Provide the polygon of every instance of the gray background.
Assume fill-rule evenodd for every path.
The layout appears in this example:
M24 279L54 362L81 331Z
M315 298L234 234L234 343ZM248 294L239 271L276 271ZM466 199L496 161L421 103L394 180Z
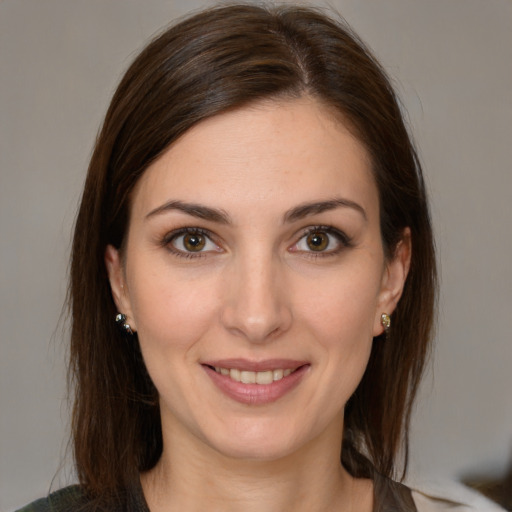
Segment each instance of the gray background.
M423 386L413 424L411 450L412 475L458 478L469 473L502 474L512 455L512 346L510 338L512 307L511 234L512 148L512 1L504 0L340 0L331 2L371 46L394 79L409 115L411 127L419 146L431 194L442 272L442 284L437 349L432 371ZM68 415L64 384L65 322L59 320L65 296L69 235L93 142L110 97L122 72L149 36L176 17L211 1L123 0L0 0L0 495L0 509L5 511L46 493L64 458ZM69 464L57 474L54 487L72 478Z

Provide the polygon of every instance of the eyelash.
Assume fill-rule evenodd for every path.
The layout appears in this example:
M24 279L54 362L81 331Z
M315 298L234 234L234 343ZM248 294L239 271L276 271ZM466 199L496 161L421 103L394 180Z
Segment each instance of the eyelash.
M205 257L206 255L206 251L190 252L180 250L173 246L172 242L181 236L186 235L200 235L208 239L208 240L216 245L214 240L215 236L208 230L202 228L190 227L186 227L168 233L161 241L161 245L169 250L175 256L187 259Z
M325 233L330 237L334 237L339 246L334 249L330 249L316 252L312 250L308 251L299 251L306 257L315 259L335 256L344 250L353 246L353 241L346 233L332 226L323 225L309 226L304 230L294 246L296 246L305 238L315 233Z
M344 232L332 226L320 225L308 227L304 229L299 237L292 247L296 246L305 238L315 233L325 233L330 237L334 237L339 245L337 248L324 251L315 252L314 250L307 251L297 250L292 250L292 252L300 252L305 256L311 258L328 257L335 256L345 249L353 246L352 239ZM192 227L186 227L168 233L161 241L160 245L168 249L175 256L188 259L205 257L209 251L188 252L183 250L179 250L171 243L181 236L186 235L201 235L216 245L214 234L208 230L202 228Z

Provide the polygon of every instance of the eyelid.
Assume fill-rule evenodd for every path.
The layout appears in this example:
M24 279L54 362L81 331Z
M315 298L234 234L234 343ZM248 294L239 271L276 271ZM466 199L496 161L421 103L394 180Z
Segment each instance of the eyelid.
M301 253L306 256L311 257L326 257L335 255L347 248L353 246L352 238L340 229L333 226L325 225L316 225L306 227L300 230L293 245L287 249L291 252ZM204 257L213 252L223 252L221 245L218 241L218 237L214 233L207 229L193 226L186 226L169 231L158 243L165 248L175 256L187 258L197 258ZM197 252L182 250L173 245L173 241L186 234L198 234L207 238L210 242L216 246L217 250L202 250ZM315 232L321 232L325 233L329 236L335 238L337 243L335 248L322 251L307 250L297 249L297 245L306 237Z
M179 257L190 258L197 258L204 257L208 254L214 252L221 252L220 244L215 241L216 236L212 232L206 229L197 227L182 227L168 232L161 240L160 245L168 250L173 254ZM205 237L218 248L218 251L207 250L203 250L195 252L191 251L181 250L174 246L172 242L181 236L188 234L195 235L200 235Z
M352 238L341 230L333 226L323 225L317 225L313 226L309 226L301 230L296 242L292 246L289 250L292 252L299 252L310 257L319 257L326 256L324 257L335 255L342 251L342 250L353 246ZM328 249L324 251L302 250L296 249L296 246L306 237L315 232L321 232L331 236L335 237L339 245L339 246L333 249Z

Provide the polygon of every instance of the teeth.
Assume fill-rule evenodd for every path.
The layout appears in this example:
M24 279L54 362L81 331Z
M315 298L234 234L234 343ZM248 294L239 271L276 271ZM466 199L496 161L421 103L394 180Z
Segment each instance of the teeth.
M240 381L245 384L255 384L256 382L256 373L251 371L241 371L240 374Z
M273 372L271 371L266 371L264 372L257 372L255 375L255 379L257 384L263 384L261 385L271 384L273 381Z
M275 381L281 380L284 377L288 376L296 370L294 369L281 369L262 371L258 372L234 369L230 369L218 367L214 367L215 371L225 376L229 376L233 380L247 384L253 384L268 385Z
M273 380L275 381L280 380L283 378L284 374L284 370L279 369L273 371Z

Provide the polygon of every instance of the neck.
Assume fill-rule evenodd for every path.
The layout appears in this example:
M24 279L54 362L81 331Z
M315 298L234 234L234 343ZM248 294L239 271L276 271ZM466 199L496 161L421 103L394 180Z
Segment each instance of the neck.
M146 499L152 512L162 512L178 510L197 511L209 510L227 512L244 510L244 512L293 510L297 512L350 511L369 511L372 507L372 486L370 482L353 479L341 465L338 450L332 446L341 447L341 429L333 430L304 445L299 451L271 460L260 460L228 457L194 438L184 439L180 436L164 436L164 451L158 464L141 478Z

